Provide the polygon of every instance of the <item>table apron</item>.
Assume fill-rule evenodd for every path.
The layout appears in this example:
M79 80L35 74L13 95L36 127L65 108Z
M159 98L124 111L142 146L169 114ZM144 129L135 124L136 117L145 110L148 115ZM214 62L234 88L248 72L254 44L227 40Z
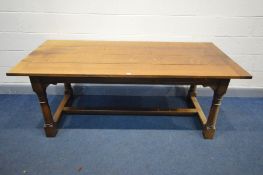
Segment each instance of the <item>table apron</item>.
M30 79L36 79L42 83L48 84L65 83L88 83L109 84L143 84L164 85L190 85L192 84L197 85L210 86L214 86L221 82L221 81L225 81L229 79L201 78L144 78L124 77L42 77L44 76L39 77L31 76Z

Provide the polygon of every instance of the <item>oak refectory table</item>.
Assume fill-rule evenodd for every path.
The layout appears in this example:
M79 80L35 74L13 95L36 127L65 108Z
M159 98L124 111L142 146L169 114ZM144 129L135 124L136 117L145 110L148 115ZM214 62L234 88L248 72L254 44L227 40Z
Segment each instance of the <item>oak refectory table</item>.
M45 42L21 61L6 74L9 76L29 76L33 91L37 94L44 118L44 129L47 137L55 137L58 129L57 125L62 115L63 114L122 114L127 115L131 114L154 115L164 115L168 116L181 115L196 115L200 120L203 130L203 136L207 139L212 139L216 129L216 122L222 97L226 93L230 79L250 79L253 77L232 60L212 43L194 43L172 42L139 42L117 41L78 41L56 40L50 40ZM190 104L190 108L179 108L167 110L139 110L93 109L73 107L71 104L73 97L73 90L70 83L92 83L115 84L135 84L180 85L190 85L187 97ZM65 90L63 99L58 107L56 112L52 115L47 97L46 89L49 84L64 83ZM214 92L212 103L208 117L206 117L199 104L196 97L196 85L209 86Z

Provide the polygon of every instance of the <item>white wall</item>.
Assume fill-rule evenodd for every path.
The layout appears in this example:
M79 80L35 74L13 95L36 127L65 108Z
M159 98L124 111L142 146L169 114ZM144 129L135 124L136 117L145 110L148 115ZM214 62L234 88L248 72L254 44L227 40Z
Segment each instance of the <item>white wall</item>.
M28 78L24 77L6 77L5 72L22 58L44 41L48 39L84 39L107 40L140 40L163 41L212 41L220 48L253 75L253 80L235 80L231 82L231 87L263 87L263 0L74 0L0 0L0 84L15 83L29 83Z

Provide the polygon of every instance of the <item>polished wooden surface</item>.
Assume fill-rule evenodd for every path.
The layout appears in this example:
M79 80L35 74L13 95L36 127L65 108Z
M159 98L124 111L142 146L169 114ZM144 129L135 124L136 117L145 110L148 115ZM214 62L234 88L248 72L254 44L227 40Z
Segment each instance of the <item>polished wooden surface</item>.
M145 78L149 77L164 78L217 78L221 79L250 78L252 76L234 62L225 54L212 43L191 43L169 42L135 42L113 41L77 41L51 40L45 42L38 48L31 53L7 73L7 75L20 76L34 76L57 77L132 77Z

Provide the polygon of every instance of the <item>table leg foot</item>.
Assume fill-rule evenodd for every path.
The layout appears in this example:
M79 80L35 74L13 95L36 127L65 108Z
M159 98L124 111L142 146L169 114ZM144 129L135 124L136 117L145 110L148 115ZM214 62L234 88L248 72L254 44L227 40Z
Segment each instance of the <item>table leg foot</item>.
M216 129L214 128L204 128L202 132L204 139L213 139Z
M46 137L55 137L58 131L56 127L57 126L55 126L51 124L45 124L44 127L44 129Z

